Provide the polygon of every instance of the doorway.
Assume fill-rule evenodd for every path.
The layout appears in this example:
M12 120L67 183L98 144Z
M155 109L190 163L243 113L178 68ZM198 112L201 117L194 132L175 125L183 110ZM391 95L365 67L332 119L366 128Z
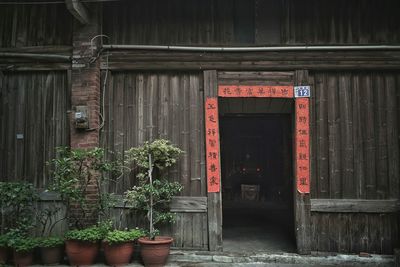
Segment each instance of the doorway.
M294 187L292 164L292 119L291 114L244 113L228 114L220 115L222 194L223 228L223 250L229 252L253 252L257 251L270 252L296 252L294 229L293 195Z

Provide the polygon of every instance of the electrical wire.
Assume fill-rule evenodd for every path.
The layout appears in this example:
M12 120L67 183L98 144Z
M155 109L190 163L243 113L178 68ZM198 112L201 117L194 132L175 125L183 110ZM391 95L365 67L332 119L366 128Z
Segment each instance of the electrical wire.
M106 119L105 121L105 117L106 116L105 109L105 97L106 87L108 75L109 69L108 70L109 64L109 53L107 50L106 61L106 71L103 85L102 104L102 108L101 113L102 111L101 119L102 117L102 122L100 126L99 127L99 131L104 127Z

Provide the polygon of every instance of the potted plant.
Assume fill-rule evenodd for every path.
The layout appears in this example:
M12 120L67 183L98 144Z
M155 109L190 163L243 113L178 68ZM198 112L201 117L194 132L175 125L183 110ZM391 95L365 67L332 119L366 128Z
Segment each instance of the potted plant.
M55 236L50 236L48 237L44 237L38 238L38 246L40 249L40 253L43 263L49 265L59 264L62 259L64 246L64 238Z
M13 257L15 266L19 266L19 267L32 265L33 259L33 251L37 246L37 239L29 236L24 236L17 234L13 234L9 241L9 245L13 250Z
M66 217L62 216L59 219L58 217L63 210L54 202L53 205L49 205L45 208L38 206L36 217L37 224L40 226L40 238L38 238L39 244L40 253L43 263L48 265L60 263L63 257L64 245L64 238L53 234L54 229L57 224L66 219Z
M58 156L49 162L54 178L49 190L53 192L58 193L66 211L65 218L68 218L70 229L74 229L65 234L65 240L66 252L72 266L73 265L92 264L98 252L99 245L99 241L103 239L105 232L105 226L98 226L86 227L96 223L92 218L107 217L106 211L111 207L112 201L112 195L107 193L102 189L102 185L108 177L116 172L121 175L123 168L118 160L113 161L105 159L105 154L102 148L84 149L57 148ZM90 187L90 192L97 194L95 198L88 199L87 194ZM81 212L71 212L72 205ZM81 254L86 255L86 259L81 259Z
M129 263L131 258L134 251L134 241L145 235L142 230L138 229L133 229L131 230L113 230L108 232L105 237L103 241L103 245L105 258L108 265L113 266L118 266L125 265Z
M105 236L108 231L107 227L102 225L98 226L93 226L83 229L79 229L71 230L65 233L65 239L66 251L70 264L74 266L89 265L93 264L97 256L99 249L100 242Z
M141 211L146 214L149 224L148 236L140 238L138 241L141 246L141 253L145 266L163 266L166 262L173 239L172 237L164 236L158 236L158 231L155 227L157 224L174 221L174 214L170 212L169 204L173 196L177 194L182 190L182 186L177 182L171 182L164 176L168 168L175 164L180 155L183 151L173 145L168 141L163 139L159 139L152 142L146 142L141 146L136 148L132 148L126 152L126 163L133 163L138 167L137 171L138 185L127 191L125 195L125 201L136 210Z
M34 241L30 236L31 231L34 225L34 221L33 217L34 211L34 204L38 196L34 189L32 184L24 182L0 182L0 210L1 214L0 251L0 263L6 262L8 257L8 248L13 248L13 257L17 257L17 261L23 256L22 262L32 260L31 251Z

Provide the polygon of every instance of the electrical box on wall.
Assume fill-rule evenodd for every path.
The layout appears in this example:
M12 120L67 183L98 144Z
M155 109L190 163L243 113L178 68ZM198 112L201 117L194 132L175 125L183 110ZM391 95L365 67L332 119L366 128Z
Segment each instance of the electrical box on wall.
M86 106L76 106L74 116L75 124L75 128L78 129L87 129L89 128L89 124L88 107Z

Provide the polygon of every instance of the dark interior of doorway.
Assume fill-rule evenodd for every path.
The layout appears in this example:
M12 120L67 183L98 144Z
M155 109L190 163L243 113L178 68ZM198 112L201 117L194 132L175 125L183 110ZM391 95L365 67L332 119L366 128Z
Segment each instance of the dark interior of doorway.
M253 252L257 251L272 252L295 252L293 199L292 150L292 131L290 114L236 114L222 116L220 121L221 141L221 149L223 224L223 250L230 252Z

